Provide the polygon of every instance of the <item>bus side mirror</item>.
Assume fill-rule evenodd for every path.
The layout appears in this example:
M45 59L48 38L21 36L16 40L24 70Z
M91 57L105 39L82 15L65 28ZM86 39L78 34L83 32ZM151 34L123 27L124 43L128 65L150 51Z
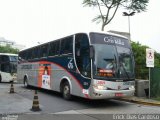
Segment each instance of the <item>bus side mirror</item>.
M90 46L90 58L93 59L94 57L95 51L93 46Z
M22 58L18 56L18 61L22 61Z

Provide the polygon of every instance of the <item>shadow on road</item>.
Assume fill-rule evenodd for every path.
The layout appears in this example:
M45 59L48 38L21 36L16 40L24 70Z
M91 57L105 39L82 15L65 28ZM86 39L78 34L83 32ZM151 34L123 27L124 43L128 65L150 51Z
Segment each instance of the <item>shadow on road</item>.
M69 103L70 105L71 102L79 105L91 108L104 108L108 107L106 108L113 107L119 107L117 106L121 107L126 105L126 103L123 103L117 100L111 99L94 100L87 99L75 96L72 97L72 100L68 101L63 99L62 95L61 93L49 90L38 88L30 86L26 88L22 87L25 89L38 90L38 92L43 93L41 94L45 94L51 97L53 97L59 100L60 101L67 103Z

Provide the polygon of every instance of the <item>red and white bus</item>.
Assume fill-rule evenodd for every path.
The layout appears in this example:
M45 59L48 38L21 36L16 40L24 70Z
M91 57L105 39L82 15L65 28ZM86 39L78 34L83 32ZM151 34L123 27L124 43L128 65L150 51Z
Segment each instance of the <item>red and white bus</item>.
M135 89L134 84L135 84L134 61L133 55L130 43L128 39L124 37L117 35L109 33L99 32L87 32L89 33L81 32L83 33L78 33L62 38L39 45L19 52L20 62L18 66L18 80L23 81L24 85L28 86L28 85L51 90L57 91L62 93L65 99L70 99L72 95L86 98L91 99L99 99L116 98L130 96L134 95Z

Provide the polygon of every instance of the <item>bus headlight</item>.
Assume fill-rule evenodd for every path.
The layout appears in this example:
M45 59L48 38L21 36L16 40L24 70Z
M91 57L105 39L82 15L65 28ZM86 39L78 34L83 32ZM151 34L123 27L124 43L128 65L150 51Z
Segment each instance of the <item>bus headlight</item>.
M100 90L105 90L107 88L105 86L101 85L94 85L94 88Z
M134 90L136 88L134 86L130 86L129 89L130 90Z

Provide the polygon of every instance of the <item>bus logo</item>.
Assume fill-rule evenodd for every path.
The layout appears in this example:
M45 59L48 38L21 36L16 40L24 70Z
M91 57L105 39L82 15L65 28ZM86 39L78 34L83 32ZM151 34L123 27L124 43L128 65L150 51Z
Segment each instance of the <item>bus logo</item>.
M107 36L108 37L104 37L104 42L110 43L114 44L115 42L111 37Z
M124 46L125 45L123 41L120 39L115 39L115 38L111 36L106 36L108 37L104 37L104 42L112 44L115 44Z
M73 69L73 62L72 64L73 59L71 59L68 64L68 68L71 69Z

